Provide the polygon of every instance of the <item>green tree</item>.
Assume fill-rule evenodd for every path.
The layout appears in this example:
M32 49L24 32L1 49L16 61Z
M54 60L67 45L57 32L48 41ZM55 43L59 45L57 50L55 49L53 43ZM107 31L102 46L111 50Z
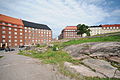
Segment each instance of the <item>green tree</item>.
M77 27L77 35L81 35L81 38L85 32L87 36L90 36L90 31L92 31L88 28L90 27L84 24L78 24Z

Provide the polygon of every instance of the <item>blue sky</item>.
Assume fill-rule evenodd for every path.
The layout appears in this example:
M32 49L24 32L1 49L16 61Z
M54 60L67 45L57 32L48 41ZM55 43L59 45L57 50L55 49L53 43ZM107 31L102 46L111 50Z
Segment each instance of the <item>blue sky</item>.
M108 24L119 24L120 22L120 0L1 0L0 3L0 14L3 14L17 18L23 19L29 21L31 21L39 23L48 25L53 31L53 37L57 37L60 33L63 28L67 26L75 26L78 24L83 24L83 23L87 25L91 25Z

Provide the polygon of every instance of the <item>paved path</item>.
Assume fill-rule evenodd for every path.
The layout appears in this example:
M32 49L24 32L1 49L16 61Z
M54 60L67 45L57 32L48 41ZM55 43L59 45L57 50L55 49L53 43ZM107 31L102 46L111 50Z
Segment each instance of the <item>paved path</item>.
M48 64L44 64L40 63L40 60L35 59L28 57L20 55L18 55L7 52L8 53L0 53L0 55L2 55L5 57L0 58L0 80L72 80L70 79L69 78L62 75L58 73L56 69L55 70L53 66Z

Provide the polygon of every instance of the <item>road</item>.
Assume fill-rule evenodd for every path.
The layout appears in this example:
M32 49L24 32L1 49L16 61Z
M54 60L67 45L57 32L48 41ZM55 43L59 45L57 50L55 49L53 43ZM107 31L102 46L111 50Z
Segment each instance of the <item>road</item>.
M61 74L57 72L57 70L54 66L49 64L45 64L41 63L41 61L37 59L35 59L25 56L14 54L12 53L14 52L5 52L7 53L0 52L0 55L4 55L2 56L4 57L0 58L0 80L71 80L70 78L66 77Z

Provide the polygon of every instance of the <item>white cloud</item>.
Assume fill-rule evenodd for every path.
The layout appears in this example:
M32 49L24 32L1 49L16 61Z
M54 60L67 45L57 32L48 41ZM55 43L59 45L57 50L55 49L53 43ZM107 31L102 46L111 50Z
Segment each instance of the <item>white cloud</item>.
M18 17L29 21L37 22L43 24L43 23L46 24L51 27L54 33L53 35L56 36L55 34L60 34L60 31L66 26L72 25L76 25L80 23L84 23L89 25L93 25L99 22L100 22L105 19L105 18L110 16L110 14L103 10L102 7L98 6L101 3L105 2L108 3L104 0L33 0L2 0L0 4L1 8L0 9L1 10L0 13L6 14L14 17ZM98 5L96 4L99 3ZM8 10L5 10L6 9Z

